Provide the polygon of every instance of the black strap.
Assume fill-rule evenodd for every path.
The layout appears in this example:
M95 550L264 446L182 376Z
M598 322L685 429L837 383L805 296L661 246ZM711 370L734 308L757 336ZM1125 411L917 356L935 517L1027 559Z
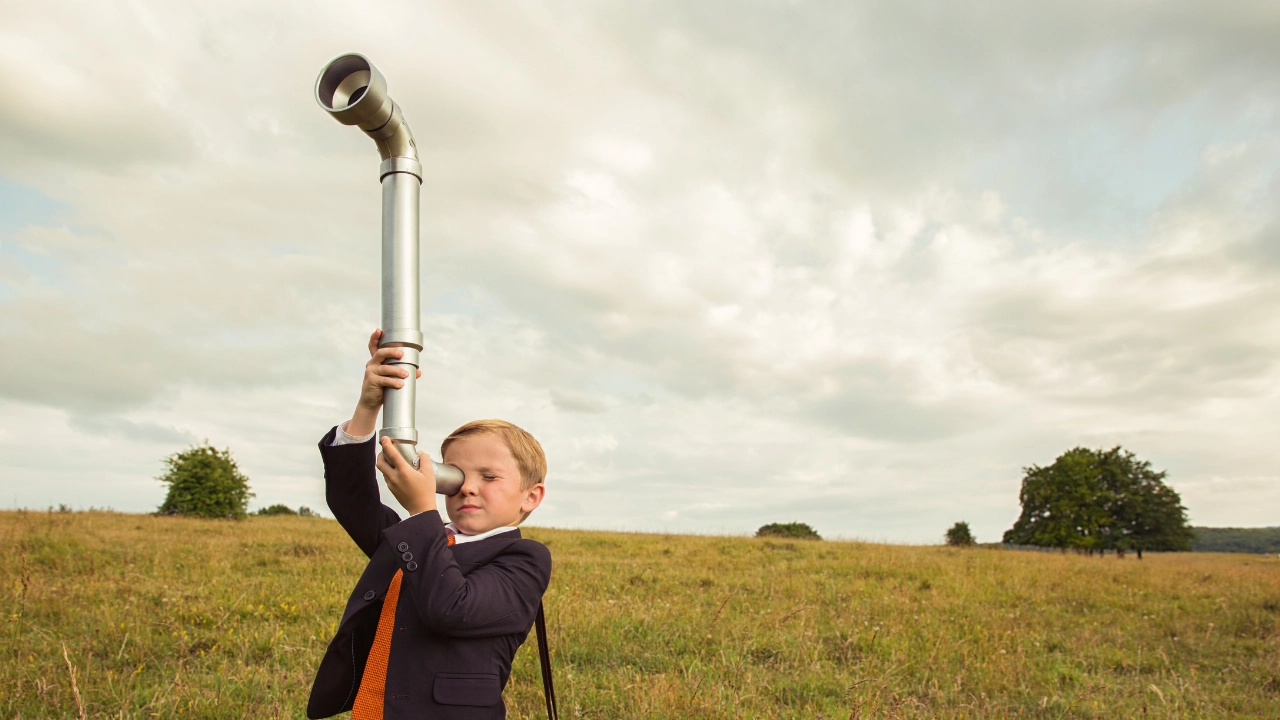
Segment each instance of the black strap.
M541 602L537 612L535 623L537 631L541 672L544 688L544 697L546 701L548 720L558 720L558 708L556 702L553 684L551 663L544 610Z

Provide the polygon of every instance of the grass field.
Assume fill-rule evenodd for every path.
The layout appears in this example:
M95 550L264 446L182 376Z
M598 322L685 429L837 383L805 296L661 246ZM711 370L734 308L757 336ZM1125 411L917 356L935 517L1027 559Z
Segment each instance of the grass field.
M549 545L556 563L547 603L562 715L568 718L1053 718L1134 717L1173 718L1280 718L1280 560L1238 555L1172 554L1123 559L987 550L527 529L525 533ZM313 672L365 559L332 520L290 517L208 522L120 513L0 512L0 568L5 625L0 643L0 716L7 718L79 717L76 692L86 717L302 717ZM506 696L512 718L541 718L541 688L533 642L521 649Z

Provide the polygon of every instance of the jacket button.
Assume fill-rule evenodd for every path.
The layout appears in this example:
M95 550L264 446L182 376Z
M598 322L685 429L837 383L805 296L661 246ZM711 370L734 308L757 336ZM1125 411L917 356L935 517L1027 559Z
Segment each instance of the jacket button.
M376 596L376 592L371 590L364 594L364 599L367 601L372 601Z
M413 560L413 554L410 552L403 552L402 559L407 562Z
M409 550L409 544L406 542L402 542L397 546L397 550L402 553L403 553Z
M406 566L407 571L413 571L417 569L418 565L415 561L409 561Z

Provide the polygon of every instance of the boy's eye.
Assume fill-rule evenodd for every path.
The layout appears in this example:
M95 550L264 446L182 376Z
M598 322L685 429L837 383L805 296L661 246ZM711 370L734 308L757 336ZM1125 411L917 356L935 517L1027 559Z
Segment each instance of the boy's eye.
M493 480L497 478L497 476L495 475L490 474L486 474L481 476L487 480Z

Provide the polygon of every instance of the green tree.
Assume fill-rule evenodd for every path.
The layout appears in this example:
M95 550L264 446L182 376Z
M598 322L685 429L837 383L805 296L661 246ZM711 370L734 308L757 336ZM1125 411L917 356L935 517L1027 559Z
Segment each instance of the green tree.
M1106 523L1105 512L1097 501L1102 492L1102 483L1095 467L1095 451L1082 448L1074 448L1061 455L1048 467L1033 466L1026 468L1020 493L1022 513L1011 529L1004 534L1005 543L1091 550L1100 546L1100 528Z
M812 539L821 540L820 536L812 527L805 523L794 522L790 523L773 523L760 527L756 533L756 537L778 537L796 539Z
M157 480L168 485L168 492L165 501L157 511L162 514L181 515L211 518L245 518L249 499L254 496L249 490L249 480L238 468L228 449L218 450L206 442L203 446L195 446L169 456L164 460L169 470Z
M956 522L945 534L946 544L950 546L971 546L977 543L972 534L968 523L964 521Z
M1004 534L1004 542L1039 546L1096 550L1138 551L1140 557L1143 550L1189 550L1193 536L1178 494L1164 483L1166 473L1153 471L1149 462L1138 460L1132 453L1117 446L1108 451L1076 447L1060 455L1051 466L1026 468L1020 493L1022 513L1011 529Z
M1140 559L1144 550L1169 551L1190 551L1195 534L1188 521L1178 493L1164 483L1167 472L1153 470L1149 462L1138 460L1133 454L1118 447L1105 451L1096 451L1105 489L1102 499L1110 521L1104 529L1103 547L1121 551L1136 550Z

